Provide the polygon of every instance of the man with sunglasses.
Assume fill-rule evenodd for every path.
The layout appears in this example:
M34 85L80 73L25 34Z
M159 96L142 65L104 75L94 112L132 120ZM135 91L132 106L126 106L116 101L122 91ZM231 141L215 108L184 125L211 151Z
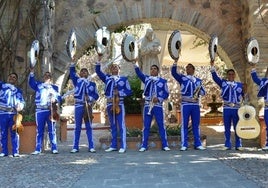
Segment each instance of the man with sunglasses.
M19 136L17 130L12 128L15 123L14 118L15 115L24 108L25 103L23 97L22 91L18 88L17 89L16 84L18 79L18 75L16 73L12 73L7 76L9 77L8 78L7 83L3 82L0 81L0 118L1 137L2 152L0 153L0 157L8 156L9 152L8 151L8 131L11 134L12 150L13 157L19 157Z

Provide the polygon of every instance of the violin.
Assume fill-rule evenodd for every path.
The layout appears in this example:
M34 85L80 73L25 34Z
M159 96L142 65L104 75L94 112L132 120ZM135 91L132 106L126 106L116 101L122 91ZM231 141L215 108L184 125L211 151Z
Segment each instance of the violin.
M13 132L14 131L17 131L19 133L23 132L24 128L21 122L22 122L23 116L21 114L17 113L18 114L14 115L13 119L15 123L12 127Z
M87 100L84 105L84 111L83 118L85 122L89 122L90 119L91 123L94 117L92 112L92 108L90 104L89 106Z
M55 102L51 104L51 111L50 120L53 121L59 121L60 117L58 113L58 107L56 103L57 102Z
M111 109L115 114L119 114L121 110L120 111L120 106L119 105L120 99L118 94L118 90L116 90L118 89L114 90L113 101L112 109Z

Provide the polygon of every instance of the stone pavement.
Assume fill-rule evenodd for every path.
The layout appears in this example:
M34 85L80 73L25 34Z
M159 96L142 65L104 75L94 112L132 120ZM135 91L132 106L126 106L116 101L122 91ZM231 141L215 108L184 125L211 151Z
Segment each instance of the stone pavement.
M201 127L202 133L207 135L207 151L198 151L191 148L188 151L182 152L178 150L174 150L167 152L155 150L149 150L143 153L128 150L124 155L117 152L106 153L101 149L97 149L97 153L92 154L87 151L87 143L85 139L85 132L83 131L81 135L81 145L80 152L76 154L71 154L70 151L72 147L72 131L68 131L68 141L59 143L59 154L55 155L47 151L37 156L23 154L20 158L7 157L1 158L0 163L0 177L1 187L62 187L66 188L71 187L91 187L95 188L110 187L122 188L129 187L139 187L143 188L153 187L158 188L187 187L191 188L198 187L211 187L223 188L227 187L246 188L268 187L268 152L261 151L257 146L256 141L245 141L244 146L246 147L244 151L234 151L236 150L225 151L221 150L223 141L223 134L221 126ZM94 132L96 140L100 135L109 134L108 131L99 130Z

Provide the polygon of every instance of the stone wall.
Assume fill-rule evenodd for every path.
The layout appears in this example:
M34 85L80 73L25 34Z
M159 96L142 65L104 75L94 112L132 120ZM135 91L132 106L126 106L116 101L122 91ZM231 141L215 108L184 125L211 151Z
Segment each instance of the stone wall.
M132 0L118 1L113 0L109 1L64 1L56 2L56 45L55 49L56 59L56 70L66 70L66 62L70 61L66 58L65 46L65 42L67 38L69 30L74 27L78 35L78 49L77 56L79 57L90 46L94 44L94 35L96 30L102 26L107 26L111 32L122 26L126 26L137 23L151 23L154 30L175 30L173 29L187 30L208 41L210 35L215 33L219 38L219 55L226 63L228 67L235 68L238 72L239 79L243 82L247 81L248 73L246 69L246 61L244 52L246 44L246 39L250 36L257 35L257 30L254 30L255 26L254 22L257 17L253 16L257 3L253 1L232 1L220 0L216 1L200 0L178 1L154 0L149 0L137 1ZM264 68L260 63L259 71L264 73ZM261 41L259 41L262 48L265 48ZM267 60L267 57L263 57L261 61ZM262 34L267 35L264 30Z
M49 21L51 25L47 26L51 30L50 37L52 46L50 55L52 62L51 69L54 70L54 79L58 85L65 84L68 74L68 58L66 52L66 42L71 27L76 29L78 42L77 59L90 47L94 44L94 35L96 30L102 26L107 26L111 32L126 26L138 23L150 23L155 30L172 30L177 29L189 31L208 42L210 34L216 34L219 38L219 46L218 51L219 55L225 62L229 68L234 68L237 72L240 80L249 84L253 96L255 96L256 88L252 82L249 75L250 67L246 62L244 51L245 51L246 39L252 36L256 37L259 42L261 52L260 63L256 66L260 75L264 75L267 66L268 56L267 7L268 0L253 1L251 0L238 0L234 1L220 0L215 1L205 0L187 0L183 1L179 0L118 0L73 0L69 1L55 1L54 7L49 7L54 13ZM29 63L28 53L33 37L42 40L42 30L46 25L42 17L44 13L42 9L36 9L35 16L31 15L34 19L30 19L33 23L31 27L27 25L21 32L21 37L19 43L18 55L24 57L24 62L15 64L22 76ZM22 17L21 22L30 21L27 16L29 12L33 11L33 5L27 4L25 0L22 9ZM40 67L40 73L48 67ZM31 32L34 36L28 37ZM261 7L259 10L259 2ZM49 3L54 1L50 0Z

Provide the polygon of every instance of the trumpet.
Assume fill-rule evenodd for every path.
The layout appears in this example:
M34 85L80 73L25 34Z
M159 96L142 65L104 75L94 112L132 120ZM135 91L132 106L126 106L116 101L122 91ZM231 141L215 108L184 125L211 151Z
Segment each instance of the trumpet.
M147 115L151 115L151 112L155 104L153 100L155 97L155 95L153 95L149 104L149 109Z
M194 100L198 100L201 88L202 88L202 84L200 85L196 88L194 92L193 97Z

